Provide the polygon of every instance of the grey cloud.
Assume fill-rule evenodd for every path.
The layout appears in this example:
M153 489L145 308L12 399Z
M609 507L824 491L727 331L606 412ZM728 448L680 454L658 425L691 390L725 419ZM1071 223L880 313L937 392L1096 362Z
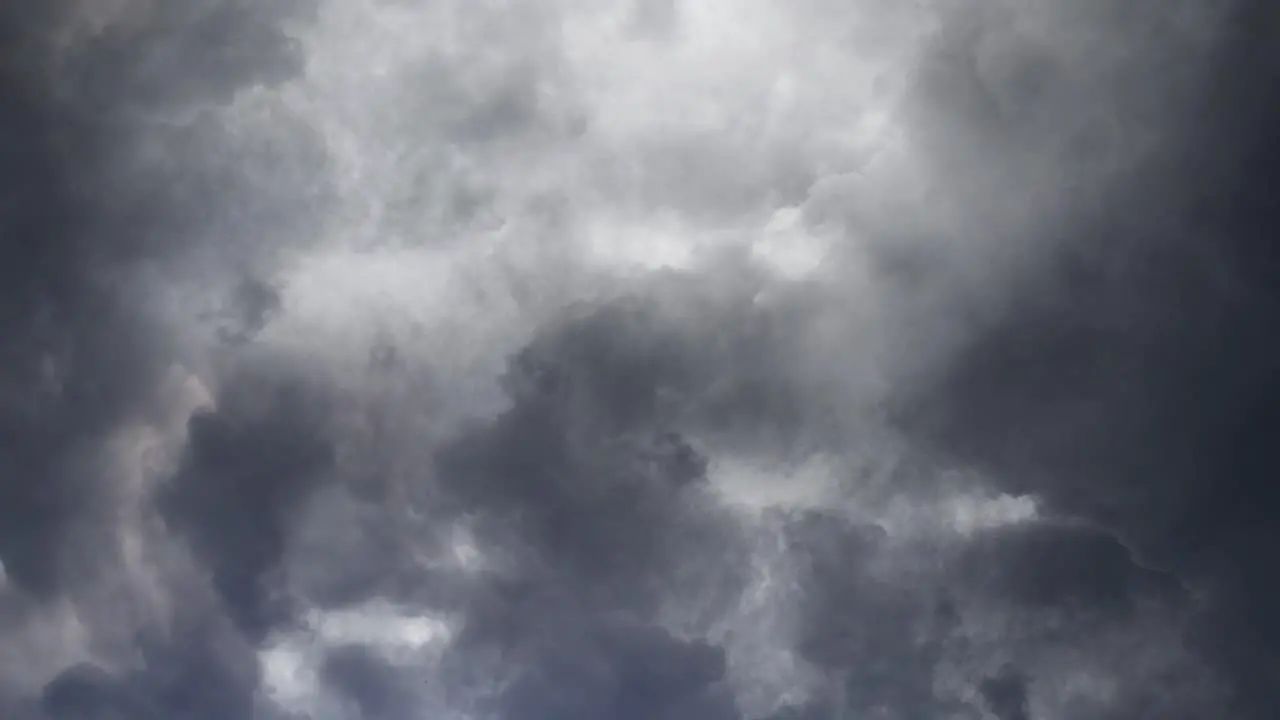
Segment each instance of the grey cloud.
M998 674L983 681L979 689L988 708L998 720L1029 720L1029 713L1027 695L1027 679L1012 667L1006 667Z
M932 685L940 648L938 638L930 637L937 603L929 588L903 589L875 577L869 568L882 550L883 537L876 529L858 528L831 517L811 516L800 521L798 530L809 540L798 539L797 556L809 562L804 575L803 626L797 647L804 656L826 670L834 683L831 712L873 714L891 718L909 718L942 713L954 708L948 700L937 697Z
M272 371L250 371L228 378L228 391L216 396L217 409L194 415L190 422L187 455L180 470L159 493L158 505L175 533L189 541L196 555L206 564L230 614L250 637L262 638L269 629L287 618L287 608L275 607L272 571L279 567L290 530L290 520L324 478L333 461L333 443L326 435L325 422L330 415L325 402L304 380L277 377Z
M155 717L155 711L144 707L145 702L100 668L90 665L81 665L66 670L46 686L42 703L46 712L54 718L98 718Z
M737 717L721 651L703 641L679 639L658 623L663 604L675 596L705 604L710 615L729 606L744 579L737 527L706 490L707 460L666 421L654 398L680 365L695 365L689 344L664 342L661 324L638 311L631 322L610 322L639 309L622 307L595 311L578 321L554 325L514 358L505 381L512 406L498 416L466 429L425 458L428 464L407 468L413 486L402 494L376 461L369 479L336 475L326 461L326 428L335 429L333 405L310 401L306 387L291 394L290 378L270 373L228 378L231 394L217 397L217 411L193 419L187 467L175 477L163 508L213 570L213 582L252 638L288 617L264 615L268 590L306 592L295 600L336 609L385 598L456 617L460 629L446 649L438 681L453 706L475 704L504 716L582 716ZM414 695L404 684L415 670L382 661L373 648L336 648L323 662L320 680L366 717L397 716ZM485 565L472 571L424 565L422 559L448 553L448 526L464 522ZM406 452L392 424L380 441L359 452ZM398 524L396 502L407 502L428 522ZM667 367L637 363L638 357L671 354ZM321 513L314 529L300 523L305 513ZM272 571L288 572L294 583L275 582ZM348 522L354 535L337 536Z
M0 518L1 600L64 610L85 638L67 636L43 694L30 692L31 674L0 666L0 710L37 718L273 718L261 652L289 658L339 716L400 720L429 705L510 718L725 718L769 716L742 708L735 692L769 669L743 649L762 637L813 681L776 704L775 718L878 717L1264 717L1275 693L1269 517L1270 341L1270 89L1251 72L1273 64L1271 13L1232 5L1227 36L1198 32L1184 21L1202 2L1164 11L1101 0L946 14L910 73L901 129L914 154L892 173L853 151L815 149L784 131L766 148L678 125L609 138L558 48L557 19L538 4L511 14L458 10L460 35L485 49L409 60L357 109L305 82L300 26L317 18L304 3L169 3L68 34L69 4L0 12L0 33L34 51L0 65L0 166L0 273ZM475 339L461 330L422 350L394 324L353 370L323 352L281 274L319 237L389 230L413 238L481 226L527 239L512 218L480 219L559 196L512 180L571 144L603 201L643 214L662 208L696 230L780 205L802 205L802 230L847 230L817 279L786 281L730 250L689 270L652 272L622 286L602 276L589 303L528 312L501 385L507 404L441 430L432 357ZM211 405L190 418L174 467L131 485L97 459L110 437L165 415L160 378L178 360L199 368ZM817 453L836 457L823 508L760 516L726 503L718 474L763 459L760 483ZM1036 512L978 527L914 528L876 518L888 501L928 508L961 491L945 478L953 467L972 472L976 488L1012 493ZM658 2L626 6L626 39L653 48L681 42L689 6ZM380 602L446 624L448 639L386 638L364 626L333 628ZM785 17L872 46L876 34L827 2L803 2ZM563 189L554 224L530 212L535 234L577 230L576 188ZM754 627L749 604L767 605L780 627ZM528 276L528 298L560 281ZM37 622L18 612L0 621L25 628ZM1222 677L1236 704L1223 710Z
M601 311L564 328L556 328L515 357L507 381L513 396L513 407L488 426L461 437L437 455L436 474L461 511L494 516L531 556L525 562L544 566L550 582L562 583L640 612L653 612L654 593L670 593L660 583L686 554L731 547L734 529L705 491L706 461L665 417L658 398L668 379L679 379L685 347L651 335L642 312L628 323L626 308ZM711 578L729 579L735 560L731 554L719 558L729 573L715 572ZM707 583L707 591L730 592Z
M40 710L51 720L96 720L180 718L195 720L217 720L230 717L251 717L254 711L257 667L249 648L216 620L204 619L202 627L182 628L175 637L156 641L144 637L139 643L144 665L137 669L113 672L89 663L82 663L66 669L46 685L40 699Z
M1275 544L1263 518L1275 502L1267 486L1267 435L1274 384L1269 368L1276 349L1270 333L1273 265L1266 238L1275 219L1258 194L1274 174L1271 131L1262 129L1275 115L1267 74L1275 19L1259 5L1240 3L1231 8L1226 31L1207 65L1211 75L1195 104L1169 125L1174 140L1120 183L1113 200L1077 220L1079 242L1019 292L1020 302L974 339L938 385L919 389L932 417L930 434L956 456L986 465L1010 486L1043 495L1053 507L1108 525L1134 546L1139 556L1173 571L1212 600L1203 621L1220 640L1204 655L1237 682L1235 711L1242 717L1262 717L1274 703L1274 682L1266 678L1273 622L1253 604L1270 592L1251 579L1262 575L1251 561L1272 556ZM1228 613L1242 624L1215 624Z
M633 30L638 36L643 38L662 39L668 37L678 27L679 17L679 10L678 3L673 0L635 0L632 8L631 23Z
M731 720L739 716L728 688L721 682L725 668L722 650L699 641L687 642L672 637L663 630L632 620L589 615L570 620L563 615L578 609L571 607L547 607L544 614L533 616L517 644L507 648L527 661L497 700L494 709L500 717L633 717L684 718L707 717ZM470 650L467 637L458 651Z
M275 29L283 16L260 14L249 6L207 4L183 13L165 4L130 27L109 25L87 32L71 2L0 10L0 26L16 53L0 66L0 102L6 109L0 130L0 232L3 236L0 336L4 336L0 408L0 552L5 568L5 602L18 598L45 608L28 615L33 623L64 624L34 636L59 647L39 647L37 656L83 658L50 681L41 700L29 692L37 669L0 668L6 680L19 677L15 713L48 718L243 717L252 711L257 680L256 660L241 638L205 603L184 564L161 559L144 571L138 566L163 555L145 509L133 508L144 497L147 469L130 467L129 432L170 415L165 378L181 354L131 282L155 264L196 252L194 234L172 232L178 224L192 230L204 220L186 206L183 217L164 197L128 197L131 184L148 185L146 170L126 164L122 147L139 148L133 140L172 131L137 112L162 106L210 107L228 100L234 88L281 77L263 63L286 39ZM225 41L244 32L255 36L240 56ZM143 572L157 572L154 589L141 587ZM207 184L206 199L216 203L221 188ZM122 548L133 542L146 546L131 557ZM160 233L168 237L166 246L146 242Z
M1012 603L1041 608L1055 607L1105 615L1121 622L1138 610L1138 601L1154 598L1175 601L1184 591L1175 576L1142 567L1134 562L1130 551L1112 536L1100 532L1045 523L984 532L964 549L958 571L967 581L983 584L987 591Z
M327 653L321 672L322 681L352 703L363 718L383 720L409 719L415 716L415 698L411 688L413 684L420 684L422 680L396 668L364 647L352 645L333 649Z
M93 112L110 114L163 111L186 106L229 102L237 91L257 83L279 83L300 73L302 57L285 30L285 23L299 21L308 12L309 0L290 0L264 7L240 1L206 0L184 4L154 3L137 11L140 21L109 24L75 42L60 60L61 79L70 98Z
M3 145L5 173L0 181L4 196L4 271L6 275L2 325L5 342L3 422L6 428L3 458L6 479L1 486L4 531L0 546L10 578L43 594L53 592L58 584L51 554L85 491L66 465L67 456L115 424L147 386L147 378L155 369L146 356L147 330L139 326L90 275L90 257L79 212L82 205L75 188L74 153L91 151L96 138L81 131L81 119L64 111L41 84L38 45L29 36L29 61L35 69L7 63L1 80L7 101ZM16 10L4 17L5 25L26 21Z
M983 530L968 538L951 540L946 547L903 545L876 527L861 526L832 514L810 514L789 518L785 526L794 561L800 565L800 626L795 649L823 670L829 689L807 704L784 709L779 717L829 717L840 710L905 718L936 715L975 716L984 707L1001 718L1037 717L1035 713L1077 713L1121 717L1140 708L1175 707L1189 717L1210 717L1222 697L1213 691L1213 670L1180 644L1187 615L1198 606L1175 577L1136 565L1126 548L1106 533L1042 522ZM1073 677L1089 677L1098 672L1121 678L1115 691L1072 690ZM895 566L915 568L902 576L884 569ZM1169 683L1170 677L1182 678L1180 687Z
M684 136L664 137L646 142L635 165L623 165L623 170L603 171L604 180L622 194L631 194L643 208L676 209L685 217L709 223L722 223L773 204L783 206L801 203L818 177L809 160L781 142L779 147L747 150L737 145L734 139L711 133L689 133Z
M268 283L258 278L247 277L240 284L237 290L232 293L227 307L220 313L223 321L218 331L219 337L225 341L240 344L252 340L255 335L260 332L281 309L281 301L278 291Z
M1026 615L1028 627L1001 637L1011 646L1040 643L1067 654L1131 620L1142 602L1181 604L1182 587L1169 576L1137 566L1124 546L1106 533L1052 523L983 531L928 560L914 560L875 527L859 527L836 515L816 515L787 521L792 553L802 567L799 653L831 674L848 709L896 713L941 712L961 701L934 688L956 648L944 617L935 613L950 593L988 612ZM590 457L590 447L606 448L616 456L630 445L594 445L599 434L634 432L665 416L723 430L726 426L710 401L702 383L741 389L733 417L740 428L790 417L783 408L802 391L800 383L787 383L782 373L768 375L781 406L748 401L755 389L749 382L735 386L735 379L753 377L750 368L712 381L713 368L725 373L734 363L699 344L697 334L681 335L679 322L662 320L661 313L609 310L549 332L518 355L511 380L516 406L481 437L487 441L466 452L475 436L445 452L440 470L446 482L461 482L468 509L504 508L514 527L526 527L540 558L572 568L568 576L608 583L618 577L602 571L627 568L627 575L640 575L654 556L620 549L618 555L601 554L630 541L633 524L620 503L586 504L586 500L618 476L607 470L587 474L577 469L571 446ZM879 576L875 568L894 561L937 563L938 570L924 572L922 586ZM929 497L932 470L926 462L905 471L899 490ZM712 310L702 323L750 338L754 321ZM674 388L674 404L661 405L656 388ZM593 517L607 524L578 526L573 519ZM1137 675L1134 687L1159 680ZM1164 629L1178 634L1176 620ZM741 354L761 361L763 353ZM655 548L652 539L636 548Z

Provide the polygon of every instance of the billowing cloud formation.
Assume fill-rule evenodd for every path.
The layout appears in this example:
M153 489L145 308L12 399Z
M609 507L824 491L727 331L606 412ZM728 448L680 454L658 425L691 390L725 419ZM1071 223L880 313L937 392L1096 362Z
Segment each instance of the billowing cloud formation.
M26 720L111 719L263 720L957 718L1263 718L1280 703L1272 560L1276 551L1267 439L1274 415L1270 218L1275 10L1239 2L798 2L649 0L492 2L60 0L0 13L0 277L0 715Z

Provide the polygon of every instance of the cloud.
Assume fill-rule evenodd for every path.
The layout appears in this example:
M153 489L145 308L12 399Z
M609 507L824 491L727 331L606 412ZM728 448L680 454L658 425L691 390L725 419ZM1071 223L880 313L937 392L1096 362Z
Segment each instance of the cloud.
M625 623L600 625L577 623L573 635L530 639L531 644L518 650L530 660L527 671L516 677L497 702L497 714L502 717L588 717L735 718L740 717L726 688L718 684L725 667L722 651L701 643L684 643L672 638L661 631Z
M1026 720L1029 716L1026 679L1011 668L998 675L984 680L979 689L990 711L1000 720Z
M1253 618L1248 631L1207 654L1237 682L1235 711L1245 718L1265 713L1272 693L1265 676L1268 618L1242 609L1260 597L1246 559L1270 557L1272 543L1260 525L1273 496L1258 479L1266 474L1267 452L1257 439L1267 426L1272 346L1267 329L1271 291L1267 257L1256 239L1273 223L1269 211L1251 199L1273 171L1268 161L1269 134L1258 129L1273 112L1267 93L1255 89L1273 19L1261 8L1243 4L1233 9L1208 69L1207 96L1173 126L1168 150L1139 165L1098 213L1081 216L1081 239L1027 285L1022 302L974 337L940 383L922 390L927 405L940 411L942 445L955 455L987 465L1018 490L1042 495L1051 507L1088 518L1117 532L1151 563L1174 572L1210 599L1199 626L1223 615Z
M0 449L0 552L5 568L5 636L33 651L27 658L5 654L1 696L32 717L172 716L223 717L249 712L256 683L255 656L204 600L197 571L169 550L148 503L148 491L185 438L182 426L197 399L181 381L182 352L140 293L144 265L198 250L195 230L203 219L163 197L132 196L121 178L143 185L155 179L142 168L125 166L121 149L137 138L155 139L181 132L143 114L216 107L234 88L276 78L259 60L285 39L273 30L279 18L257 15L248 7L208 4L196 11L106 15L85 26L88 5L58 3L0 12L0 24L19 50L0 64L0 93L7 110L1 135L0 230L4 237L0 331L5 338L0 416L5 438ZM251 27L260 35L239 65L217 33ZM168 248L147 241L179 225L193 234L171 235ZM213 202L219 189L211 184L204 193Z
M1263 717L1274 695L1267 443L1271 420L1270 90L1272 14L1241 2L930 3L722 0L703 2L286 2L113 0L0 10L0 37L16 50L0 62L0 544L0 712L20 718L507 718L1130 717Z
M408 686L412 679L404 678L397 682L397 671L383 660L360 646L345 646L329 651L320 672L321 681L324 685L335 689L353 703L362 717L377 718L414 718L414 698Z
M228 386L232 391L219 393L216 408L193 415L188 426L187 453L181 468L158 493L157 506L177 536L185 539L210 572L213 585L227 605L229 614L250 637L261 637L283 619L272 606L270 580L285 551L290 515L306 502L310 490L319 484L332 462L333 450L322 423L326 415L323 399L316 399L304 383L277 380L268 370L265 378L234 377Z

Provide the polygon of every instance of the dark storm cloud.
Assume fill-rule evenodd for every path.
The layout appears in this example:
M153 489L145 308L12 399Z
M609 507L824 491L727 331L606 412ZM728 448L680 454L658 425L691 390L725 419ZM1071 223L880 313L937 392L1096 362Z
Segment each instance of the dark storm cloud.
M132 87L145 67L161 67L181 78L186 104L224 100L228 89L263 80L255 74L270 64L262 56L285 39L269 25L277 18L256 16L246 7L205 5L204 12L161 10L129 30L109 26L82 43L59 49L53 45L57 31L76 24L76 16L66 4L47 3L44 10L5 10L2 21L16 51L4 64L3 193L3 295L4 376L5 474L3 506L6 549L1 552L14 579L42 593L54 590L51 546L76 506L91 506L95 481L64 466L79 453L77 445L93 442L142 405L167 362L164 346L141 312L112 283L127 261L137 259L139 237L151 228L118 226L96 211L116 191L111 174L120 169L105 165L116 143L140 128L121 127L110 114L138 102ZM184 49L187 66L156 57L173 27L214 35L225 22L257 28L259 48L223 41ZM68 81L67 66L91 68L105 74L84 87ZM135 211L173 213L162 197L150 207L134 207ZM172 93L157 91L149 97L178 104ZM205 199L215 199L217 187L209 187ZM183 239L170 235L171 244L180 246ZM91 101L88 89L100 95Z
M272 606L272 571L277 569L285 550L291 518L323 479L333 460L333 446L324 424L332 412L322 397L303 380L279 377L277 372L250 370L227 378L226 391L216 395L217 409L198 413L190 421L187 454L181 469L161 491L158 501L162 513L179 537L185 538L212 573L212 580L233 618L250 637L260 638L275 625L287 618L286 609Z
M741 530L713 498L707 482L708 461L676 422L690 413L685 396L704 387L714 366L673 318L624 301L547 325L530 345L514 355L503 382L511 400L508 410L466 429L414 466L416 435L395 423L393 408L362 397L355 404L370 415L370 444L339 442L344 407L323 385L324 374L292 376L290 358L254 365L252 347L214 394L214 409L193 416L184 464L160 494L163 515L206 568L231 618L253 640L291 631L300 601L319 611L361 613L368 603L390 600L422 613L445 613L459 624L433 683L441 685L453 706L487 708L503 717L739 718L721 649L705 641L675 636L658 621L673 597L701 605L707 619L729 610L746 580ZM389 661L385 646L357 639L324 652L317 679L347 712L369 718L405 717L421 703L422 667ZM482 564L474 569L425 566L421 558L449 550L449 528L463 522ZM412 487L397 488L396 465L407 460ZM748 416L750 423L771 420L769 404ZM376 376L412 370L377 366ZM318 533L319 547L308 549L307 532ZM749 384L732 391L748 398L756 389ZM340 443L357 457L336 458ZM675 390L675 412L663 406Z
M281 310L281 301L278 291L267 282L259 278L246 277L232 293L226 306L221 313L217 314L220 321L217 333L219 338L225 342L236 344L242 344L249 341L266 327L270 320Z
M395 667L368 649L358 645L349 645L332 649L326 655L320 672L323 683L354 705L360 717L370 720L409 720L415 716L415 699L411 686L421 683L421 679Z
M130 687L109 675L105 670L91 665L78 665L65 671L47 685L42 700L43 709L53 718L94 718L155 717L154 709L146 707L146 700L135 696Z
M212 627L183 629L173 637L154 644L145 639L140 642L144 663L140 669L114 673L88 663L79 664L65 670L45 686L40 701L41 710L52 720L160 720L168 718L188 718L192 720L221 720L225 718L253 717L257 668L249 647L241 643L226 628L218 628Z
M137 632L141 667L107 670L88 663L69 668L46 686L42 699L21 696L13 701L33 718L187 718L209 720L250 716L257 679L256 661L247 645L195 588L190 571L160 563L159 593L171 594L172 616L152 627L143 608L120 608L116 598L97 606L103 583L127 584L131 573L111 548L118 533L148 534L120 509L135 490L121 484L129 471L111 466L109 447L117 431L164 414L163 378L179 354L127 280L147 263L163 264L196 251L198 228L207 218L173 203L173 194L131 194L157 181L144 165L133 164L126 150L181 137L181 131L154 120L169 112L187 113L228 101L234 89L279 80L297 69L296 57L281 29L284 4L214 3L119 3L120 16L88 17L101 7L91 3L6 4L0 11L4 56L0 61L0 360L0 552L6 576L4 594L20 594L49 607L74 608L76 622L88 637ZM4 636L17 640L26 629L21 618L4 617ZM171 164L168 188L198 185ZM219 184L204 183L199 192L208 203L219 202ZM21 668L3 667L4 684L26 674ZM51 657L76 653L72 648L39 647ZM219 433L197 422L196 434L204 438ZM41 636L56 643L66 633Z
M1027 679L1013 667L1006 667L998 674L984 680L980 687L982 697L991 713L999 720L1029 720Z
M1276 269L1273 235L1279 218L1266 196L1277 178L1276 32L1280 16L1262 3L1237 3L1208 63L1209 77L1195 103L1167 125L1174 139L1128 174L1104 206L1075 218L1072 241L1049 269L1020 286L1013 306L978 336L936 385L919 390L918 428L953 455L986 467L1012 490L1035 492L1054 510L1090 518L1124 537L1147 562L1169 569L1210 600L1187 640L1234 682L1237 717L1267 717L1278 704L1280 627L1274 616L1275 584L1265 579L1280 549L1272 518L1280 504L1273 481L1277 400Z
M680 641L655 628L610 623L588 629L577 638L551 638L549 644L535 651L532 675L518 679L502 699L502 718L577 718L614 717L622 719L659 718L666 720L691 720L695 718L734 720L739 716L727 688L721 683L726 665L722 651L705 643Z
M445 664L463 672L487 653L518 659L514 668L500 668L499 677L512 676L495 709L503 717L737 718L737 711L724 680L724 652L703 642L677 639L655 624L660 600L685 591L729 600L742 580L729 519L716 509L706 491L706 460L671 425L658 396L672 383L686 382L691 368L690 347L641 309L624 306L599 309L582 319L553 327L513 358L507 380L514 406L489 424L465 435L439 453L436 471L450 501L462 512L493 520L479 525L477 542L484 552L518 557L513 576L479 592L468 609L462 632L448 651ZM682 577L689 587L671 587Z
M496 698L481 698L477 710L492 710L501 718L593 718L597 717L736 720L740 715L724 681L725 661L723 650L701 641L687 641L672 637L667 631L639 619L582 607L571 594L537 598L542 591L535 589L521 595L522 609L507 608L506 627L469 623L445 659L445 673L464 672L487 653L499 652L520 659L517 668L492 667L491 675L470 680L482 687L498 678L504 687ZM465 693L470 683L461 675L455 675L455 686Z
M701 288L696 275L670 275L626 299L576 309L549 323L527 347L516 353L504 381L517 407L501 422L514 450L521 435L513 426L530 421L530 446L551 452L533 439L534 433L588 433L587 437L627 439L635 452L642 452L634 443L651 444L647 452L667 465L672 481L681 484L701 476L700 461L673 433L691 433L737 443L754 442L782 450L805 439L815 444L830 440L826 408L811 403L827 378L815 372L808 378L797 350L807 342L805 316L815 304L804 288L766 307L754 302L757 293L769 286L734 258L727 258L723 270L734 286L723 292ZM662 303L651 300L650 293L663 295Z
M185 3L121 3L118 21L96 28L73 29L85 34L60 59L61 91L85 111L115 115L154 112L230 102L237 91L258 84L276 84L298 75L303 60L298 49L282 28L286 23L295 23L312 10L313 0L286 0L265 5L241 0L198 0Z
M91 162L99 141L90 119L69 112L48 94L45 37L52 29L33 22L34 11L6 10L0 20L14 40L15 54L0 67L5 109L0 145L4 175L0 176L3 292L0 308L0 335L4 336L2 434L3 479L0 483L0 555L12 580L42 595L57 590L56 544L77 508L92 491L65 466L78 447L111 428L147 386L147 378L156 370L147 356L147 334L93 277L93 246L85 235L91 223L78 214L84 202L78 191L78 164ZM57 15L54 4L40 15Z
M978 582L987 591L1012 603L1037 608L1054 607L1107 616L1120 622L1137 610L1136 602L1150 598L1176 598L1183 592L1175 577L1137 565L1126 547L1109 534L1082 528L1044 524L989 531L980 535L965 547L957 569L966 582Z
M1185 646L1233 683L1242 716L1259 718L1274 698L1275 592L1268 580L1275 492L1264 490L1272 416L1269 214L1261 180L1270 179L1269 86L1246 71L1269 66L1273 15L1242 15L1211 61L1212 91L1187 100L1191 79L1160 81L1159 70L1192 45L1165 15L1151 26L1116 2L1062 5L1039 30L1000 8L948 19L914 78L907 129L934 178L919 197L938 192L959 209L951 216L914 197L870 217L840 187L817 188L817 166L783 139L747 168L738 151L682 127L615 152L642 162L639 205L668 206L684 220L715 220L810 196L805 221L832 220L868 234L871 270L893 309L858 328L841 253L824 282L784 281L728 250L710 268L647 275L627 298L541 315L500 382L508 405L446 434L422 430L437 408L412 390L425 361L381 337L364 374L334 368L305 328L273 337L271 323L298 320L274 261L283 241L312 242L330 172L376 195L364 162L325 164L319 135L346 132L274 117L258 135L211 111L240 98L236 113L276 112L269 95L241 92L292 78L304 65L287 27L308 17L303 4L232 2L128 3L92 22L66 6L0 11L0 34L27 44L0 62L0 286L0 555L7 576L0 597L49 607L68 597L90 640L64 653L39 693L25 674L0 666L0 711L40 718L237 720L262 714L263 672L315 677L300 694L346 718L405 720L440 704L510 720L626 718L737 720L747 715L735 693L760 678L741 645L761 641L817 677L773 718L1072 717L1221 717L1212 677L1181 645L1183 615L1197 608ZM526 45L475 84L444 54L408 63L435 83L394 107L387 145L449 138L451 153L499 153L578 113L548 107L562 78L542 44L540 6L509 22ZM196 355L210 402L190 419L176 465L136 520L123 520L124 488L90 451L131 420L152 420L165 369ZM803 459L820 450L873 466L874 481L837 463L835 487L854 496L822 510L754 515L722 504L718 460ZM1034 496L1040 513L984 524L876 518L886 496L926 515L951 491L940 468L977 469L975 485ZM126 526L158 557L160 618L89 603L135 581L124 552L90 546ZM190 318L214 325L210 349L185 347L188 332L159 322L169 309L131 281L166 273L200 279L218 296ZM891 382L931 369L928 385L893 388L906 449L878 447L880 411L866 371L884 362ZM688 32L679 3L634 4L627 30L656 47ZM795 621L780 630L739 620L747 602L777 602ZM369 627L447 617L448 643L393 625L390 640ZM290 102L340 105L321 82ZM123 653L97 637L106 626L137 637ZM0 628L36 626L36 613L0 615ZM936 329L962 347L954 363L930 336ZM880 323L905 325L899 344L882 340ZM487 186L452 212L496 201ZM778 568L759 558L777 530ZM1012 266L1044 271L1002 282ZM951 299L982 294L977 310ZM426 354L448 354L451 336Z
M491 423L464 435L437 455L436 474L458 510L494 519L477 534L480 547L518 557L515 583L503 591L481 590L450 657L461 666L490 652L510 656L539 643L534 637L550 626L564 639L588 630L599 614L651 612L654 600L672 596L671 573L680 558L700 551L699 571L720 570L713 583L728 608L739 598L743 527L734 525L701 494L706 464L675 429L750 438L778 423L792 422L821 437L822 424L805 402L807 387L766 352L734 352L738 342L768 344L792 330L767 312L745 312L733 303L704 305L700 315L665 316L660 310L627 301L547 328L514 357L506 381L514 405ZM1066 708L1070 702L1091 702L1091 711L1120 713L1150 703L1143 692L1176 693L1130 649L1117 651L1130 662L1123 698L1071 701L1054 694L1073 672L1095 672L1103 652L1092 647L1119 633L1178 633L1177 613L1191 602L1177 578L1139 565L1128 548L1106 531L1045 519L958 536L943 546L906 547L879 526L825 510L777 517L797 580L798 626L793 649L826 678L826 685L805 704L781 711L827 717L843 712L907 718L944 713L974 713L983 702L993 712L1015 718L1033 700L1046 708ZM567 692L558 702L600 707L611 699L579 697L562 677L531 672L533 662L517 664L515 687L535 698ZM939 490L937 467L918 461L894 480L897 490L924 503ZM1195 673L1196 666L1173 650L1165 658L1175 673ZM1194 714L1210 706L1190 689L1182 705ZM1169 614L1168 624L1136 629L1151 612ZM884 571L898 564L921 567L901 577ZM1044 678L1013 687L1009 673ZM711 344L698 331L713 327L722 339ZM1020 618L1003 630L993 617ZM678 294L679 281L663 286Z
M875 713L891 718L926 717L958 708L935 697L933 682L942 636L937 634L935 613L939 600L929 588L901 588L877 578L870 568L887 540L879 527L860 527L836 516L810 513L791 521L789 533L797 561L806 564L802 572L802 626L797 648L802 655L827 672L833 684L828 696L821 701L828 714L848 712L857 715Z
M757 402L749 370L718 380L742 395L714 396L705 389L735 367L674 319L624 302L548 328L514 357L507 381L514 406L489 424L464 435L438 455L437 475L459 511L491 517L493 524L479 524L478 543L484 551L518 558L514 578L474 591L462 633L450 650L450 662L462 669L490 654L540 659L543 642L555 643L573 667L609 668L625 661L577 646L574 637L593 637L599 616L652 612L653 602L680 590L668 584L680 558L701 553L696 572L720 572L712 581L695 580L724 594L730 608L742 583L741 532L701 495L706 463L670 427L726 429L707 397L734 404L737 427L750 437L754 423L772 424L804 389L776 372L769 393L783 404ZM978 697L1002 715L1019 712L998 663L969 681L970 695L938 687L951 666L968 664L967 636L988 631L957 625L1001 613L1026 616L1026 627L1000 640L1032 663L1046 653L1070 656L1080 643L1127 626L1146 605L1177 608L1186 600L1176 579L1136 564L1127 549L1108 534L1070 525L1041 524L985 530L916 559L875 525L854 523L838 513L808 512L777 517L798 577L799 626L794 649L828 678L827 688L806 704L782 711L828 717L838 713L878 713L891 718L975 710ZM547 703L565 713L605 707L620 689L533 670L543 662L527 659L516 664L513 692L527 708ZM732 337L777 332L722 308L709 310L692 328L713 327ZM912 579L885 577L882 568L899 560L935 567ZM922 464L904 487L926 499L930 492L928 467ZM1158 686L1161 680L1137 673L1134 688ZM1050 672L1046 686L1060 681ZM545 631L557 639L538 640Z
M786 707L776 717L831 717L840 711L888 718L973 717L984 707L999 718L1026 718L1033 706L1047 713L1084 712L1114 717L1168 706L1195 718L1216 712L1216 695L1201 688L1208 671L1178 647L1179 618L1194 602L1173 576L1138 566L1127 549L1108 534L1081 527L1040 522L987 529L949 541L947 547L927 547L920 558L875 526L860 525L826 511L792 515L783 525L793 561L799 565L800 622L795 649L824 672L826 688L805 704ZM1072 678L1112 665L1121 690L1092 699L1087 691L1072 700ZM1120 645L1108 651L1092 647L1132 632L1138 650ZM1174 634L1171 650L1157 650L1153 667L1140 648L1143 644L1170 642L1167 633ZM904 577L885 572L886 564L918 567ZM1158 616L1171 618L1141 629L1145 621ZM1171 683L1171 677L1183 678L1181 687Z

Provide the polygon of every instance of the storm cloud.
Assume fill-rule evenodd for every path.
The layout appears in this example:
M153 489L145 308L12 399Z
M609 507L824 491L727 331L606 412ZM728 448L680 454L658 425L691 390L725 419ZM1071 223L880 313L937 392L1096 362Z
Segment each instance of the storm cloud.
M1280 703L1280 625L1269 571L1277 552L1268 440L1276 419L1272 209L1278 13L1251 2L927 2L531 0L527 2L62 0L0 10L0 591L0 714L22 720L400 720L452 718L625 720L1263 718Z

